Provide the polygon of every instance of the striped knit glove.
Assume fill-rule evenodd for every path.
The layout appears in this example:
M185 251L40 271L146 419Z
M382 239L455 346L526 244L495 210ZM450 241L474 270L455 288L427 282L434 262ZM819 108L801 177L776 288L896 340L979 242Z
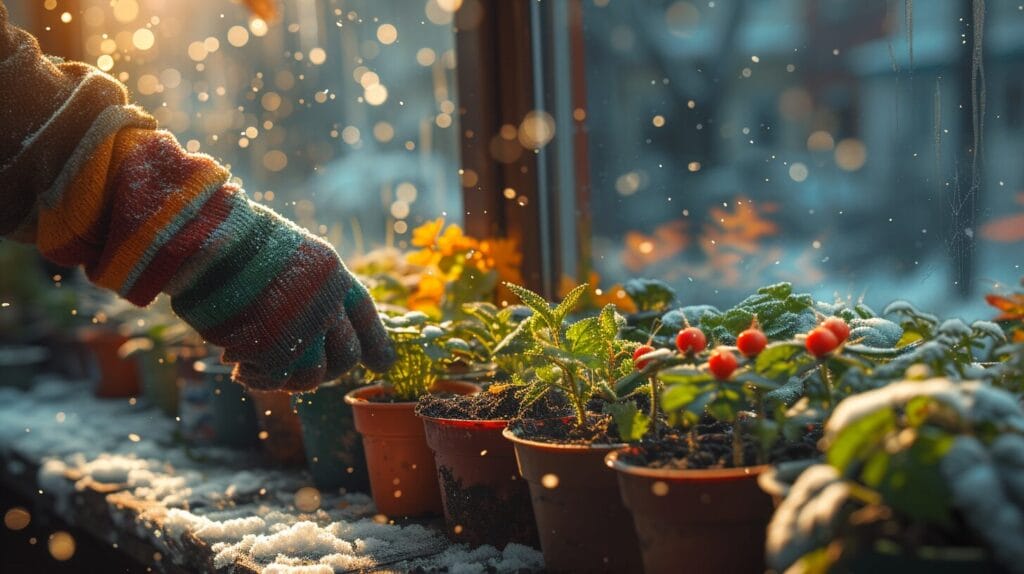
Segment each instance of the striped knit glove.
M126 89L114 79L85 64L52 60L42 56L34 37L8 23L5 5L0 2L0 236L35 244L46 258L66 266L83 265L92 282L115 291L137 305L148 305L161 291L170 294L174 310L209 341L225 348L225 361L236 362L235 379L259 389L305 390L341 374L361 361L376 372L387 369L395 353L366 289L346 270L333 248L264 207L250 202L238 187L228 182L230 173L207 155L186 153L170 133L158 130L154 119L139 108L128 105Z
M367 290L347 271L333 248L262 206L249 202L240 192L214 194L179 233L207 233L201 249L184 264L165 289L171 296L172 308L210 342L225 347L224 360L237 363L235 378L250 386L261 389L306 390L348 371L360 361L373 370L386 369L393 359L392 347Z

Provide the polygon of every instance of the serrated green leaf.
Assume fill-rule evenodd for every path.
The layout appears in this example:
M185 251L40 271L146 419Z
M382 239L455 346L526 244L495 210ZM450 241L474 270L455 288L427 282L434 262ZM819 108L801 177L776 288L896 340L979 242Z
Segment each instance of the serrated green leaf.
M561 321L556 319L555 315L551 309L549 304L543 297L524 287L510 283L505 283L505 286L539 317L546 323L548 328L553 330L560 329Z
M609 340L614 339L619 333L621 326L617 316L615 305L609 304L602 309L599 316L601 332L604 337Z
M576 322L567 329L565 337L569 345L569 351L588 364L594 362L594 360L601 361L608 352L608 346L602 334L599 318L595 317L589 317Z
M556 325L561 325L572 311L576 308L583 296L589 288L589 284L583 283L570 291L556 307L553 313Z

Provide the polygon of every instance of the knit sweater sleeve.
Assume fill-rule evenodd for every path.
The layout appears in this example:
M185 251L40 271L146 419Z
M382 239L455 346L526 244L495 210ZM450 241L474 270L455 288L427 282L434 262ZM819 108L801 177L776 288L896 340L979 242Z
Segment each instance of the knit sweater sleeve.
M250 202L240 188L229 182L230 173L209 156L186 152L169 132L158 130L154 119L139 108L129 105L125 88L113 78L85 64L54 61L43 56L34 37L8 23L5 5L0 1L0 206L0 236L35 244L46 258L67 266L83 265L90 280L139 305L148 305L161 291L170 294L173 309L208 341L225 348L224 360L237 363L235 379L260 388L307 389L352 367L358 362L382 373L394 360L394 352L368 292L347 270L331 246L264 207Z

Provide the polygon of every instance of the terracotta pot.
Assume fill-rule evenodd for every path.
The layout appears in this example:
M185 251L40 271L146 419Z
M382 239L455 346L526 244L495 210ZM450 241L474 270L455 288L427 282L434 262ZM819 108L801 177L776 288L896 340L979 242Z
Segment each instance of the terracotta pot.
M528 483L546 568L550 572L642 572L642 563L631 516L621 501L616 475L604 463L604 455L624 445L569 445L545 443L523 439L506 429L503 433L505 438L513 442L520 472Z
M762 572L766 569L764 555L766 529L774 509L772 498L758 487L757 478L768 466L747 467L736 469L683 470L656 469L628 464L620 457L634 447L607 454L606 463L617 471L622 500L632 513L644 563L644 571L650 574L679 571L683 565L689 571L708 573Z
M120 355L118 350L129 338L110 327L84 327L77 332L79 339L90 351L88 372L97 381L93 391L97 397L131 397L139 394L139 375L137 363Z
M271 460L283 465L294 466L301 466L305 464L301 424L298 416L291 404L291 394L286 392L248 390L248 393L252 401L260 430L259 437L265 451Z
M312 392L292 395L292 404L299 416L307 466L316 487L323 490L367 491L370 486L362 440L354 424L352 407L346 403L345 396L350 387L334 384L324 384Z
M537 532L527 483L520 477L517 469L514 445L502 436L508 420L459 420L422 417L428 445L433 452L440 486L448 537L454 541L476 545L489 544L500 549L513 542L534 546L538 544Z
M379 384L360 388L347 393L344 400L353 407L355 426L362 436L372 494L378 511L390 517L418 516L442 512L442 505L433 455L427 444L423 424L414 413L416 402L385 403L367 400L385 394L386 390ZM470 383L440 380L435 386L435 391L468 394L479 392L480 387Z

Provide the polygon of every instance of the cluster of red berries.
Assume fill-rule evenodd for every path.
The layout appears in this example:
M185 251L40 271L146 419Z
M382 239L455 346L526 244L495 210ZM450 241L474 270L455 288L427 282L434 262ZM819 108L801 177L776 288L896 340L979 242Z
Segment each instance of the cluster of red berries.
M805 342L805 346L808 352L817 358L823 357L833 352L849 337L851 327L842 319L834 316L826 318L823 322L808 333Z
M825 319L820 325L809 332L805 341L805 346L808 352L818 358L825 356L833 352L849 337L850 327L842 318L832 316ZM719 347L712 352L708 359L708 370L719 380L729 379L740 363L735 354L727 348ZM739 334L736 343L737 350L746 358L754 358L764 350L768 343L766 335L757 326L756 321L753 325ZM679 353L696 355L704 351L707 345L707 338L699 328L688 326L678 332L675 341ZM638 370L644 369L651 360L640 359L645 355L656 350L650 344L639 346L633 353L634 366Z

